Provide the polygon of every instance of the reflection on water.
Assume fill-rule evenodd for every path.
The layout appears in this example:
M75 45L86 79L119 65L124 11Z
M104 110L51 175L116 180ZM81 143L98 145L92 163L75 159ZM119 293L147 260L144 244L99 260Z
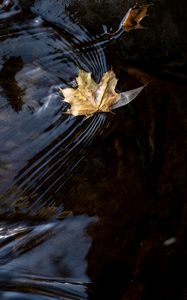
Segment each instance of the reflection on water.
M87 266L86 258L91 242L90 238L85 233L85 229L92 223L96 221L96 218L86 216L68 217L63 221L55 221L48 223L42 223L38 225L0 223L0 262L1 266L0 275L0 286L2 291L0 292L1 299L17 299L20 295L19 291L28 292L33 296L26 296L22 295L23 299L34 299L40 295L45 295L44 299L52 299L60 297L64 299L87 299L86 286L90 281L86 274Z
M5 221L9 217L23 215L30 217L40 213L46 219L52 210L54 218L61 217L65 220L39 223L39 220L32 224L15 221L11 223L4 222L0 223L0 299L87 299L87 285L90 281L86 274L87 270L86 258L91 242L85 231L88 225L96 221L95 217L82 216L68 217L71 213L63 212L63 188L70 179L76 166L84 159L88 147L94 141L94 137L100 135L107 129L109 121L101 114L87 120L83 118L74 118L63 113L67 108L58 91L59 87L64 87L72 84L80 67L93 73L95 80L99 80L103 73L107 70L107 66L103 49L98 45L84 52L80 44L84 42L92 42L92 38L86 30L64 15L61 21L64 27L64 31L58 32L57 25L59 18L53 14L53 24L47 23L40 17L22 11L17 1L0 1L0 43L0 137L0 215Z
M113 1L13 0L0 0L0 299L26 300L69 299L117 300L158 299L178 300L187 294L181 269L186 272L186 217L186 184L185 180L186 150L185 146L186 132L186 52L179 51L175 36L184 22L180 16L180 27L171 22L171 12L166 9L167 3L184 16L183 10L172 0L162 0L166 5L159 12L149 30L141 32L129 34L127 43L122 35L118 41L105 32L114 32L124 15L123 8L127 9L136 2L116 0L115 7ZM59 92L59 87L73 86L79 67L92 73L93 79L97 81L110 68L110 61L119 80L117 90L124 91L151 82L134 104L127 109L119 109L116 114L98 114L88 119L63 114L67 108ZM147 63L140 71L135 63L142 61Z
M76 47L80 42L92 39L88 33L71 20L68 21L69 39L58 33L54 28L32 15L26 15L18 9L17 11L18 19L12 19L12 14L8 15L10 19L1 29L1 46L0 50L1 64L1 110L0 114L1 150L1 185L0 190L2 197L1 206L4 211L24 208L24 212L28 212L27 208L33 211L43 204L44 199L46 204L51 204L54 200L54 196L59 192L78 163L83 159L86 145L93 141L95 135L98 135L105 121L105 115L98 115L89 120L78 119L64 114L66 106L58 92L58 88L66 86L74 80L79 68L83 68L92 72L95 79L99 79L107 68L104 53L99 45L84 53L81 48Z

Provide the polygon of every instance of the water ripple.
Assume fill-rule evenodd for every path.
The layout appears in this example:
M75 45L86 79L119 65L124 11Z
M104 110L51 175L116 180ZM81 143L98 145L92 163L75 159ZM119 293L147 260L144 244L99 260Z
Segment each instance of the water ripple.
M87 263L86 259L92 240L84 233L88 226L96 221L96 217L81 216L69 217L57 222L58 216L64 213L63 195L77 168L89 152L89 148L96 140L98 136L103 137L107 131L110 120L105 114L100 113L88 119L82 117L78 118L64 114L68 107L59 91L59 87L63 88L72 84L76 77L80 68L92 73L93 77L97 82L108 68L104 50L105 46L89 33L87 29L77 23L69 16L65 14L64 10L68 3L64 1L62 11L54 10L54 6L49 3L48 9L52 11L51 18L45 18L46 7L44 2L37 1L41 5L33 8L32 13L27 13L21 10L16 1L5 7L5 0L0 7L0 43L0 98L1 102L0 111L0 216L7 222L0 221L0 299L45 299L88 299L87 290L90 280L86 273L87 269ZM48 214L45 218L45 223L35 219L42 209L56 208L53 217L55 221L47 221ZM22 221L16 222L14 217L21 215ZM28 223L23 223L23 216L27 216Z
M96 217L81 216L70 217L62 221L54 221L50 223L42 223L39 225L0 223L0 263L1 267L0 274L0 287L5 290L1 292L1 299L11 299L11 295L15 297L18 292L22 291L28 294L35 295L44 295L55 299L59 297L65 297L62 299L87 299L87 286L90 282L89 278L86 274L87 264L86 257L91 244L91 239L85 233L86 228L98 220Z

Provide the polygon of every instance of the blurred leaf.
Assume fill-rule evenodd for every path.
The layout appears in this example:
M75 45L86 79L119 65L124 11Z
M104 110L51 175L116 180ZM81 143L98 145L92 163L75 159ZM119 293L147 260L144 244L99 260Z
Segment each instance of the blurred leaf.
M122 21L121 26L122 27L126 30L124 31L128 31L136 29L140 29L145 28L139 23L147 16L148 16L147 12L149 5L144 5L138 8L136 7L133 8L130 8Z

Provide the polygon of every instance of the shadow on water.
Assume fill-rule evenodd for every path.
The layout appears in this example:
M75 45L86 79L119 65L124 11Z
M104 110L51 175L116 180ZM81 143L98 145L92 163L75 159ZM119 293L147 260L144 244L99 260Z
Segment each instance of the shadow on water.
M123 7L127 10L135 1L128 2L121 1L110 11L110 1L98 1L96 6L91 1L75 2L58 0L52 1L34 0L0 1L0 218L0 299L5 300L18 299L31 300L74 299L113 300L162 299L167 300L185 299L187 281L179 274L179 267L186 271L186 256L184 247L186 227L185 184L185 142L186 122L184 122L186 88L185 53L180 51L179 56L173 57L172 41L165 41L157 20L156 27L161 35L157 35L150 41L151 30L144 33L144 38L141 42L141 33L129 35L126 45L120 36L114 44L112 37L105 32L114 30L124 16ZM67 106L59 92L60 88L74 85L76 77L80 68L92 73L94 80L98 82L102 76L110 67L110 61L119 79L118 90L130 89L151 82L133 106L119 110L114 114L95 114L92 118L75 117L65 114ZM178 35L176 28L169 23L173 33L172 38ZM137 40L140 44L140 49L134 48ZM102 17L98 17L98 8ZM170 47L172 54L168 54Z

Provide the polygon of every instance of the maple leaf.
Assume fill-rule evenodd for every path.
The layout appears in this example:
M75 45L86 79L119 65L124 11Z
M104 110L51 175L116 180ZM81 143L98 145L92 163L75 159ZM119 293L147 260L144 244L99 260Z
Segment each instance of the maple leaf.
M112 105L117 102L121 95L117 93L116 94L115 89L117 82L114 72L111 70L104 74L101 80L98 84L92 79L91 74L84 71L80 69L77 79L76 79L78 86L77 88L68 88L60 89L66 99L63 100L71 105L70 109L66 112L75 116L82 115L90 116L97 112L109 112Z
M125 92L120 94L115 91L115 89L117 82L116 76L112 70L110 70L104 74L99 83L97 83L92 79L91 74L86 72L83 70L79 70L79 74L76 79L78 87L74 88L65 88L60 90L64 97L64 101L70 104L70 108L66 112L67 114L71 114L75 116L83 115L88 117L92 115L97 112L111 112L111 110L127 104L135 98L143 88L143 87L133 90Z
M136 7L130 8L124 18L121 23L121 27L125 29L125 31L128 31L136 29L140 29L145 28L139 23L147 16L148 16L147 12L148 8L150 5L143 5L138 8Z

